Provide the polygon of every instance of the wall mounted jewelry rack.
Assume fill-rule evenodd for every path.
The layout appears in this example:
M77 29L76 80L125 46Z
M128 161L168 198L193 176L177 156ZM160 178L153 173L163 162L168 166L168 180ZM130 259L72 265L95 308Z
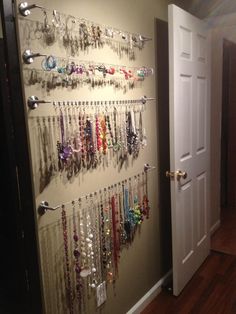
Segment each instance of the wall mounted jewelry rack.
M136 160L141 152L147 145L148 141L145 127L143 123L143 112L146 106L139 99L139 103L134 104L124 101L120 106L115 104L110 106L103 101L104 106L95 106L90 110L89 102L81 102L81 106L76 105L68 106L68 102L54 102L54 114L47 116L32 116L30 123L32 127L31 137L37 139L38 146L35 149L35 158L39 160L35 165L35 171L39 174L36 179L40 194L55 176L62 174L63 178L69 180L82 174L93 171L101 167L103 168L108 167L112 161L114 169L119 170L126 166L132 161Z
M93 192L86 195L81 196L76 199L69 201L59 205L53 206L55 207L50 206L48 201L42 201L39 205L37 210L39 215L42 216L48 211L55 211L58 209L71 204L80 200L98 195L100 192L101 194L103 190L105 192L111 190L109 189L117 188L117 186L120 186L126 183L131 181L133 179L135 180L140 178L142 176L146 176L148 171L155 169L155 167L148 164L144 164L144 171L132 177L130 177L117 183L111 185ZM147 182L147 177L146 180Z
M61 215L61 222L58 226L61 234L47 232L45 235L45 241L55 241L55 234L60 237L60 248L64 246L64 253L61 258L62 263L58 263L56 267L61 267L64 276L65 284L62 288L66 292L70 298L67 304L70 313L75 313L73 310L77 304L81 305L81 311L76 311L76 313L90 313L86 307L86 301L96 295L96 291L100 285L104 286L103 292L105 293L109 283L114 285L119 273L119 263L122 249L131 246L137 231L141 232L141 226L144 221L149 218L150 210L148 195L148 190L147 173L142 172L127 179L111 185L89 194L55 207L50 207L47 202L42 202L41 207L38 211L39 215L43 215L50 210L58 210L58 215ZM97 306L101 305L97 297Z
M30 15L31 9L38 8L42 11L44 22L37 21L37 24L33 21L37 27L34 30L35 39L44 39L47 45L51 45L58 39L60 40L65 48L70 49L71 55L75 55L81 50L86 50L90 48L100 48L105 44L109 45L114 50L110 44L113 42L119 42L122 46L116 51L121 55L126 52L130 59L135 59L134 51L133 48L137 48L140 50L144 48L146 42L153 39L140 34L126 31L110 26L94 22L87 19L64 14L54 10L50 10L34 4L29 6L26 2L19 4L19 12L21 16L26 16ZM51 22L48 22L50 18ZM32 38L32 32L31 34L31 40Z
M56 89L77 90L82 87L86 87L90 89L99 89L107 87L111 87L116 91L121 91L125 94L130 90L141 87L144 80L126 79L122 76L106 76L105 79L102 75L98 75L90 76L73 74L69 75L61 74L54 71L46 71L38 69L32 68L34 69L23 69L23 76L25 85L28 86L37 85L49 95L51 91Z
M42 54L40 53L34 53L29 49L24 51L22 56L24 63L29 64L33 63L35 57L44 57L41 64L43 70L49 72L54 71L60 74L70 75L75 74L89 76L93 76L100 73L104 78L107 76L120 75L126 79L144 80L145 78L154 74L153 68L144 66L140 66L132 67L124 65L110 64L103 63L99 62L80 60L73 58L68 58Z
M147 101L151 101L156 99L155 98L151 98L144 95L140 99L118 100L111 100L83 101L78 101L74 100L68 101L63 101L39 100L38 97L34 96L30 96L28 99L27 104L29 108L33 110L37 108L40 104L51 104L51 103L55 106L73 106L77 108L78 107L88 107L95 108L98 106L104 107L107 109L111 107L121 106L125 105L126 106L145 105Z

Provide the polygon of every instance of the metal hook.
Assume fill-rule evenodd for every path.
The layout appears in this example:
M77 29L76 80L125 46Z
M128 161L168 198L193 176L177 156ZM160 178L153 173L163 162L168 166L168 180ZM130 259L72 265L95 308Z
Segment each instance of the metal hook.
M27 2L22 2L21 4L20 2L18 9L19 7L19 11L22 16L26 16L30 15L31 11L29 10L36 8L44 9L43 7L35 4L30 5L29 6Z

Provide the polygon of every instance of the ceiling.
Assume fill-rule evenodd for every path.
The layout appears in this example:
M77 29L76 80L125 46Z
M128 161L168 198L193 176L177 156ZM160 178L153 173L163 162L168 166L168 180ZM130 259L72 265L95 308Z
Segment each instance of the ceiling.
M236 0L178 0L170 1L170 0L167 2L176 4L176 5L181 7L196 16L202 19L205 18L212 16L216 16L228 14L234 12L236 12Z

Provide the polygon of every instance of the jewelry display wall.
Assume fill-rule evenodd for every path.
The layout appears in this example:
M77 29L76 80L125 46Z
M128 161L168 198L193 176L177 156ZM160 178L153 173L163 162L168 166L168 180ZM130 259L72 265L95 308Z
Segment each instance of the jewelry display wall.
M154 73L153 67L146 63L147 58L140 58L147 48L151 41L150 37L94 22L89 19L63 14L56 10L38 8L36 13L33 8L29 17L18 16L22 66L22 74L25 91L26 112L28 117L29 132L36 203L36 209L44 202L44 214L37 210L38 231L44 300L46 313L76 313L95 312L98 306L103 312L104 300L100 294L107 293L105 307L108 308L123 275L118 266L124 264L123 258L142 234L141 225L144 220L149 217L149 206L147 173L142 173L144 164L153 160L146 157L146 150L150 155L148 119L154 114L148 109L154 99L143 95L152 96L152 89L148 88ZM45 199L51 204L61 204L57 210L51 210L47 207ZM149 223L150 218L142 227Z
M114 167L119 169L124 166L124 163L128 163L128 157L134 159L138 158L140 150L145 148L147 144L147 139L142 116L146 105L143 103L147 99L143 99L118 102L112 105L112 101L92 102L52 102L55 109L55 115L44 117L32 117L32 123L36 126L32 135L38 142L36 154L39 158L37 173L39 173L39 193L49 184L52 177L62 173L70 180L74 176L78 175L82 172L91 171L99 167L108 167L112 163Z
M64 248L64 262L65 291L68 298L68 304L69 312L73 313L75 308L83 313L87 311L87 300L92 296L95 289L100 285L106 283L112 283L114 284L119 274L119 260L122 249L132 244L136 232L140 231L140 227L145 218L149 219L149 214L150 208L148 199L147 172L143 172L113 185L61 205L50 207L48 203L43 202L38 209L40 215L46 215L48 211L61 211L61 223L62 227L61 234L63 238ZM68 215L67 208L72 208L72 216ZM98 296L96 305L101 306L101 301Z
M135 49L143 50L144 46L147 41L151 40L151 38L146 37L141 34L133 33L115 28L116 27L96 23L85 18L77 17L58 12L57 10L49 10L42 7L40 8L41 14L40 20L36 21L28 18L24 23L24 27L23 28L25 40L29 42L36 40L40 42L41 45L51 46L57 43L65 48L67 53L72 56L79 55L80 52L84 51L88 51L92 49L101 49L106 45L110 47L114 53L116 53L120 58L127 55L130 60L135 60ZM21 11L23 17L27 16Z

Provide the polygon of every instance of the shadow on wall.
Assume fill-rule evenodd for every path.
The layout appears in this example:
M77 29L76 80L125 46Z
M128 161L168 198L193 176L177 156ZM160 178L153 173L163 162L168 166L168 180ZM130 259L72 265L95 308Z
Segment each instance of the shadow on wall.
M170 192L170 184L169 179L166 179L165 172L170 169L169 133L169 79L168 56L168 23L158 19L156 21L156 53L157 83L158 107L157 111L158 115L157 119L158 123L159 156L159 195L160 217L161 247L161 269L162 275L166 274L172 266L172 253L171 230L171 215Z

